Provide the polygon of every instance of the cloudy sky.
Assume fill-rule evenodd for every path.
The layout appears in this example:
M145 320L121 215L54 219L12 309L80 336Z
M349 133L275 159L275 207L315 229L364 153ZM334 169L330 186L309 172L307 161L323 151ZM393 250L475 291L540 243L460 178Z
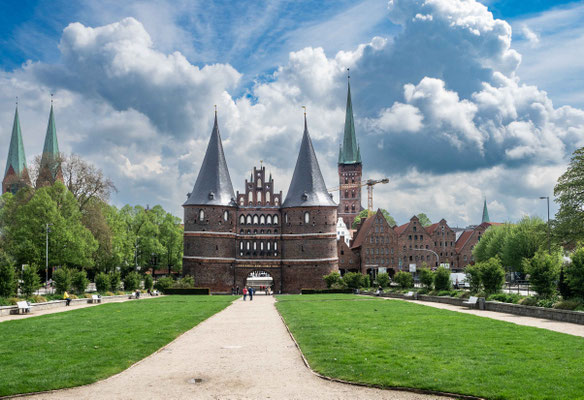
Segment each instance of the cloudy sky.
M487 198L491 220L512 222L527 214L545 216L545 204L537 197L551 195L557 178L565 169L573 150L584 145L584 1L486 0L414 0L256 1L252 2L163 0L141 1L38 1L8 0L0 2L0 162L5 163L17 95L26 154L30 162L42 150L51 93L55 93L55 112L61 151L77 153L103 169L120 189L113 199L115 204L159 204L182 218L181 206L196 179L212 126L213 104L217 104L224 147L235 190L242 190L244 177L262 160L276 180L276 188L287 192L302 133L302 105L307 105L309 127L328 186L337 186L336 161L343 128L346 93L346 68L350 68L356 128L364 163L364 178L390 177L390 183L375 188L375 206L388 209L400 224L421 211L435 221L444 218L454 227L480 222L483 198Z

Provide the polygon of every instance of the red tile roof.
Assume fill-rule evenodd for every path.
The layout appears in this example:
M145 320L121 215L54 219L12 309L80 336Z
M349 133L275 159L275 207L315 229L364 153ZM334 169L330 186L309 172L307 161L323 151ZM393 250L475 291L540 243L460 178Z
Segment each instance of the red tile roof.
M375 219L376 214L374 214L366 219L362 224L362 225L357 233L357 235L355 238L351 247L353 249L361 246L363 242L365 237L369 231Z
M439 223L435 223L426 227L425 228L428 234L432 235L436 228L438 227Z
M474 230L467 230L462 233L456 242L455 249L456 252L458 253L465 245L472 236L474 232Z

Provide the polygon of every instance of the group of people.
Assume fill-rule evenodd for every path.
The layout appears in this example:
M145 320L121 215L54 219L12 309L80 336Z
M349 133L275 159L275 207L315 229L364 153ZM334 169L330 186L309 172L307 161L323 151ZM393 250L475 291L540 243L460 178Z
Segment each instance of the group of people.
M245 301L248 294L251 302L253 299L253 295L255 294L255 290L253 287L245 288L244 286L242 293L243 291L243 300Z

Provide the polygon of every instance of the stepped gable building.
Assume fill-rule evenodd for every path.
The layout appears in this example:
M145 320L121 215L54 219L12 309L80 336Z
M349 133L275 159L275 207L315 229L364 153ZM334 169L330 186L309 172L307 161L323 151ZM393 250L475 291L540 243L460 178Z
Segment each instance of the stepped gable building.
M354 219L363 209L361 202L362 163L360 151L356 138L350 88L350 82L348 82L347 100L343 142L339 150L338 166L339 182L339 203L338 214L343 220L349 229L351 229Z
M39 174L36 184L37 188L54 184L57 179L63 182L63 178L57 137L56 126L54 116L53 106L51 100L51 105L49 118L41 160Z
M193 275L198 286L210 287L213 292L229 292L232 287L244 287L249 274L258 271L267 272L273 279L274 290L286 293L297 293L303 288L321 288L325 286L322 276L338 269L336 233L337 206L328 194L310 138L305 115L303 136L295 169L286 198L282 203L282 193L275 190L274 181L271 176L266 180L264 167L254 169L249 180L245 180L245 192L234 194L222 145L216 114L214 125L205 156L194 187L184 205L184 248L183 273Z
M20 125L18 110L18 106L16 106L11 138L6 165L4 178L2 182L2 193L10 192L14 194L21 188L25 186L31 186L30 180L28 172Z
M439 264L447 263L451 269L456 269L457 267L455 247L456 241L456 234L447 224L446 220L442 219L439 222L426 227L425 229L433 243L432 249L439 255ZM439 265L437 260L435 264L427 262L430 267Z

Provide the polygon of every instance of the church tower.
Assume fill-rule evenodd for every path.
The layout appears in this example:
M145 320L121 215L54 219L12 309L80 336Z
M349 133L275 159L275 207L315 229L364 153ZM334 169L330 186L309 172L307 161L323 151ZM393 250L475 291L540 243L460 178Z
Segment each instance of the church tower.
M49 119L45 139L43 151L41 158L39 173L36 184L37 188L54 184L57 179L63 182L63 178L61 166L61 159L59 151L54 114L52 100L51 101L51 105Z
M349 229L351 229L353 221L363 208L361 204L361 188L360 184L362 179L362 164L359 145L358 147L355 132L350 86L350 80L348 80L348 88L344 134L343 141L339 151L338 165L339 183L339 199L338 214L343 220Z
M489 215L487 207L486 198L484 200L482 219L481 223L485 223L485 222L489 223L490 221Z
M30 179L28 173L22 137L18 111L18 105L16 106L11 138L4 177L2 184L2 193L10 192L14 194L21 188L25 186L30 186Z

